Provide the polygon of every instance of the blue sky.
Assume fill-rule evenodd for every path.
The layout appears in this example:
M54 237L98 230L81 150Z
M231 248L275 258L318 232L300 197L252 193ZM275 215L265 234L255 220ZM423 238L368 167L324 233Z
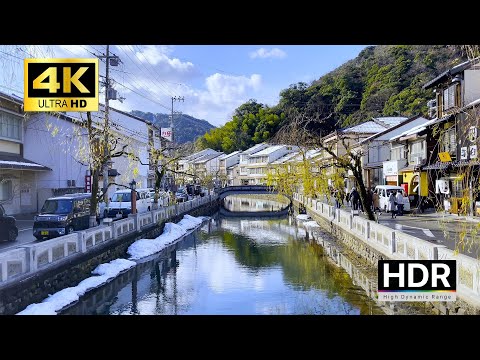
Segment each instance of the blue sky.
M206 120L216 126L220 126L230 119L233 112L239 105L252 98L269 105L275 105L278 101L279 92L292 84L302 81L309 83L358 55L365 45L254 45L183 45L179 46L163 45L111 45L110 50L121 58L122 64L110 73L115 81L114 86L125 99L122 103L118 101L110 101L111 106L128 111L136 109L156 113L170 113L172 96L184 96L185 102L175 102L175 110ZM92 57L105 51L105 45L19 46L5 45L0 47L0 91L23 96L23 65L21 59L32 57ZM100 69L100 74L104 74L103 64Z

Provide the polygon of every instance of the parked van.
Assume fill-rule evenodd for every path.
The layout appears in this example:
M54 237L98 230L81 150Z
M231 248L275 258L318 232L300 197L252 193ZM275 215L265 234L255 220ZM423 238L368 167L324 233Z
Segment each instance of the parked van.
M117 190L113 195L108 205L108 217L117 218L126 218L131 212L131 189L126 189L124 190ZM150 193L151 189L136 189L136 212L141 213L146 212L151 210L152 203L151 202Z
M89 225L90 201L91 193L77 193L75 194L67 194L62 196L49 198L46 200L39 214L34 218L33 231L33 235L38 239L48 239L57 237L72 233L78 230L88 229Z
M396 195L399 190L402 192L403 199L402 203L404 204L403 211L410 211L410 204L408 196L407 197L404 190L401 186L385 185L379 185L375 187L375 189L379 196L379 201L380 209L386 212L389 208L389 197L392 191Z

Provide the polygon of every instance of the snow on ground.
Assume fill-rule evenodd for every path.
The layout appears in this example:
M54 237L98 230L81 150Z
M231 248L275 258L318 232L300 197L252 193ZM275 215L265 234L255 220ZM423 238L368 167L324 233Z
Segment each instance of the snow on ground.
M311 220L311 219L310 215L304 214L299 214L295 217L299 220Z
M184 217L178 224L172 223L166 223L163 233L158 237L154 239L141 239L136 241L128 248L127 253L131 255L130 260L124 259L115 259L108 263L101 264L95 268L92 272L95 276L90 277L80 282L77 286L66 288L48 297L40 303L31 304L16 315L54 315L66 306L76 301L90 289L96 288L114 278L123 271L136 266L136 262L130 261L151 255L160 251L186 234L188 230L194 229L209 217L195 217L188 215L184 215Z
M136 266L136 262L124 259L116 259L108 263L101 264L95 268L92 272L95 276L90 277L80 282L77 286L66 288L48 297L41 303L30 304L27 308L17 314L18 315L55 315L63 308L69 304L79 300L79 297L83 295L89 290L97 287L105 283L119 275L121 272Z
M195 217L188 215L184 215L184 217L178 224L172 223L166 223L163 233L155 239L141 239L136 241L128 248L127 252L132 260L137 260L154 254L162 250L167 246L173 243L184 235L185 235L187 231L193 229L202 223L205 217Z

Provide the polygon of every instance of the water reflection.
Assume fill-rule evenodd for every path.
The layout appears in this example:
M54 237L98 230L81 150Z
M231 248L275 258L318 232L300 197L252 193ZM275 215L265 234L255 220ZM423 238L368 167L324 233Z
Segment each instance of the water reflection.
M188 236L174 248L148 261L139 264L136 269L123 274L118 282L104 293L101 288L64 313L89 314L376 314L382 312L360 287L354 285L348 274L342 268L332 264L323 247L313 242L305 241L305 231L291 218L260 220L228 219L215 216L198 231Z
M233 196L228 196L224 199L223 206L228 210L232 212L254 212L277 211L283 210L288 204L288 200L286 198L279 202L279 197L275 195L231 195Z

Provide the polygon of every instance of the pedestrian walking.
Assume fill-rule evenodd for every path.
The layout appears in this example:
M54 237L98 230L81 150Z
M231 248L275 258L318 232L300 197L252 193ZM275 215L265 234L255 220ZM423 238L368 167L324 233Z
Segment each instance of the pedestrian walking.
M395 218L396 218L396 206L397 204L395 194L393 191L391 191L388 200L388 210L391 211L392 215L392 219Z
M353 204L353 210L358 210L360 197L358 192L354 186L352 189L351 195L350 197Z
M402 193L401 189L400 191L399 189L396 195L397 213L400 216L404 215L403 214L404 201Z
M377 191L374 191L372 196L373 208L374 212L378 211L379 213L380 214L381 214L380 203L379 195L378 195Z

